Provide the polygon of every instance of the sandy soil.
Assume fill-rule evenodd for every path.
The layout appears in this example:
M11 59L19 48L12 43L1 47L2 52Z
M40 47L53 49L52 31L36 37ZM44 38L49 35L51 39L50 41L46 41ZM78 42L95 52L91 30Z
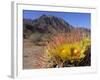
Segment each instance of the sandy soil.
M43 56L42 58L44 51L44 47L42 46L35 46L37 45L33 46L35 45L30 41L26 39L24 39L24 41L23 48L24 46L23 55L23 69L32 69L41 68L45 67L45 64L43 60Z

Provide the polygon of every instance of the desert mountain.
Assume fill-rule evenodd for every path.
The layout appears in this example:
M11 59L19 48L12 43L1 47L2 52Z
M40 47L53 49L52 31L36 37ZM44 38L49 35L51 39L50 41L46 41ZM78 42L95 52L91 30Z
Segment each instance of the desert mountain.
M52 33L53 30L60 31L68 32L69 31L73 28L70 24L64 21L63 19L53 16L41 15L43 16L41 16L37 19L33 20L25 19L23 21L24 30L26 30L26 29L31 31L34 32L47 33Z
M39 36L39 38L41 33L43 37L45 33L46 34L51 34L57 32L66 32L66 33L75 30L73 31L77 31L77 29L73 27L75 26L73 26L67 22L63 19L55 16L41 15L43 16L41 16L38 18L34 20L28 19L23 19L23 29L24 37L30 36L32 33L39 33L39 35L35 35L35 36ZM78 28L79 31L82 31L86 33L90 33L90 30L88 29L82 28Z

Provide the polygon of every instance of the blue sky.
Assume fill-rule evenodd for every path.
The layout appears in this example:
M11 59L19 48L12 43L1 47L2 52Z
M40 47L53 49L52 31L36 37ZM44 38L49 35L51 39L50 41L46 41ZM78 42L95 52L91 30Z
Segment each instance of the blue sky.
M47 15L51 15L62 18L70 24L76 27L77 26L78 26L86 28L90 28L91 26L91 14L89 13L83 13L69 12L57 12L45 11L41 11L27 10L23 10L23 18L28 19L32 19L33 20L38 18L44 14Z

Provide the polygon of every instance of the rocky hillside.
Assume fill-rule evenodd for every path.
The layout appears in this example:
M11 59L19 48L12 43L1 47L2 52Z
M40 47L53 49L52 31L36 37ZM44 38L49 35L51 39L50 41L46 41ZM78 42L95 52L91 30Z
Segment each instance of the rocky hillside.
M23 19L24 33L24 37L27 36L26 33L29 34L32 32L46 33L50 33L59 32L64 31L62 32L67 32L71 30L73 28L72 25L71 25L63 20L63 19L53 16L41 15L43 16L41 16L37 19L33 20L25 19Z

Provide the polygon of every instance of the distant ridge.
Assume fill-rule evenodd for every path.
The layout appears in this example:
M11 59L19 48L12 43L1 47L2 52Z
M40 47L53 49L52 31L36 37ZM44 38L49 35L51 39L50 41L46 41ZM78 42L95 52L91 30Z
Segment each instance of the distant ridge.
M23 19L23 27L24 35L25 37L28 33L28 35L34 32L43 33L47 33L62 32L66 32L66 33L71 31L75 29L76 31L76 28L67 22L63 19L55 16L47 15L43 14L45 15L43 15L38 18L34 20L28 19ZM77 28L80 30L84 30L82 31L89 32L90 34L90 30L89 29L81 28Z

